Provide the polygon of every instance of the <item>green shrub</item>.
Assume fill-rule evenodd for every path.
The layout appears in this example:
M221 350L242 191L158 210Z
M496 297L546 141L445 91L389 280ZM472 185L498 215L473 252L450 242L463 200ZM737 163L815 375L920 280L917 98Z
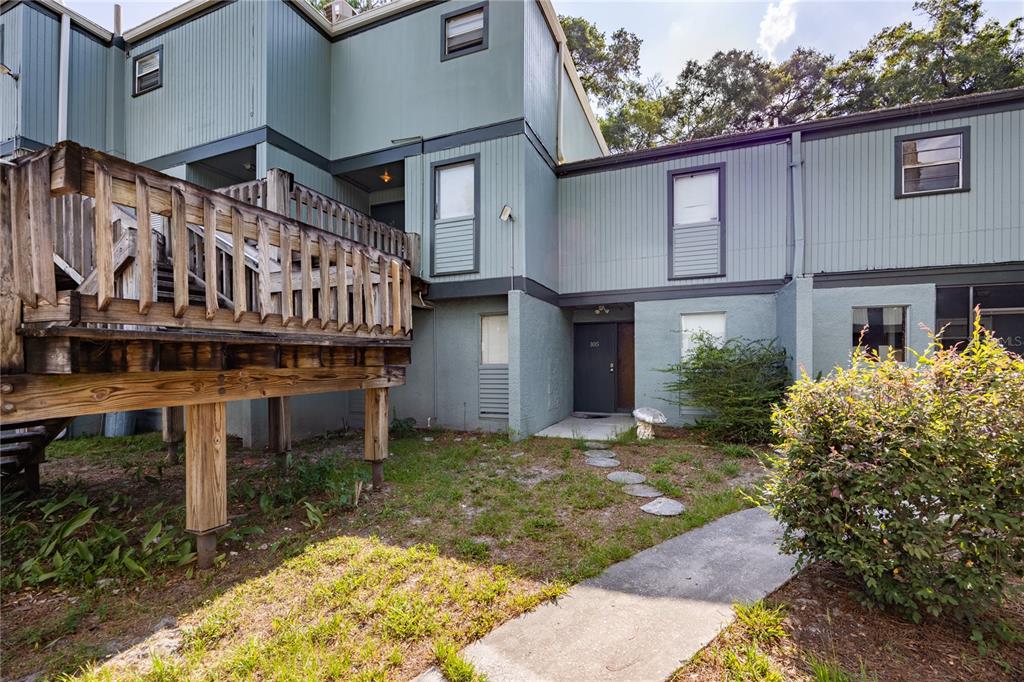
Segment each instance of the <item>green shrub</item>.
M1024 576L1024 359L1005 350L977 321L971 339L959 353L932 344L914 367L855 354L851 369L836 369L820 382L804 378L789 390L787 403L773 415L779 443L765 497L785 526L784 549L798 553L802 563L817 560L833 561L860 584L867 603L891 607L917 622L924 616L950 615L976 623L980 612L1001 598L1011 576Z
M694 337L692 350L678 363L666 369L674 377L663 387L673 397L667 400L675 405L697 407L707 411L707 415L698 424L718 440L743 443L767 442L771 435L772 406L782 400L789 377L786 352L773 340L751 340L735 338L722 343L709 334L699 333Z

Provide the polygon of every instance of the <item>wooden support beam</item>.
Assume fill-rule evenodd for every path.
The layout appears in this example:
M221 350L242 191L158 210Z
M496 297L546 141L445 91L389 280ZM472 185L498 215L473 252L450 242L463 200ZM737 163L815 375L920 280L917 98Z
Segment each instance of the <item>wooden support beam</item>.
M12 218L13 204L11 192L12 180L17 171L7 167L0 167L0 375L21 372L24 367L22 337L16 332L21 325L21 316L22 302L16 289L14 265L17 256L14 250L12 240Z
M155 300L155 279L152 230L150 225L149 190L146 180L140 176L136 180L137 205L136 214L138 241L136 248L136 268L139 311L143 315L147 313Z
M267 399L268 415L268 448L277 458L277 465L280 470L284 470L287 459L286 455L292 448L291 431L291 406L289 397L276 397Z
M383 461L387 458L389 445L388 440L388 388L368 388L365 392L365 402L364 436L365 442L364 459L370 462L372 467L373 487L374 492L383 489Z
M166 447L168 464L176 465L178 461L178 452L179 444L185 439L184 407L178 406L162 407L162 439Z
M226 452L227 440L226 407L225 402L214 402L187 406L185 410L186 428L186 480L185 484L186 530L205 538L202 543L197 543L199 551L198 563L200 568L211 568L216 551L215 539L211 544L209 539L215 531L227 525L227 471Z
M47 418L67 417L211 402L249 399L397 386L405 383L405 368L400 366L352 367L262 370L184 371L55 375L8 375L0 379L0 425L13 424Z

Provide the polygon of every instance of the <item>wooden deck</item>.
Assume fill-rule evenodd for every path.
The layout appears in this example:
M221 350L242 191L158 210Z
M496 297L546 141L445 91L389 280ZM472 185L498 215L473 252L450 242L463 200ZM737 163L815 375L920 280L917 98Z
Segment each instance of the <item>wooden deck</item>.
M413 277L418 241L293 182L286 172L272 171L266 179L216 192L72 143L63 143L0 168L0 419L4 443L41 442L59 420L81 415L157 407L165 408L165 439L172 450L185 431L188 528L201 536L201 564L212 558L211 533L226 523L225 401L268 397L273 451L289 448L288 395L357 389L366 391L366 458L372 462L375 486L381 485L381 463L387 452L388 388L405 383L405 368L411 361ZM18 456L30 484L43 454L19 445Z

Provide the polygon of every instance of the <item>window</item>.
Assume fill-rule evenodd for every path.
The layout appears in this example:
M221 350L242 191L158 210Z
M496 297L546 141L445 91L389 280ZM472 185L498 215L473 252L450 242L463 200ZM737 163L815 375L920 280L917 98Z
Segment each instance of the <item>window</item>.
M963 191L969 190L968 155L969 128L943 131L925 136L900 136L896 138L896 198L927 194Z
M486 315L481 318L481 365L508 365L508 315Z
M133 96L137 96L162 87L162 46L157 46L133 58Z
M906 325L906 308L902 306L887 306L883 307L861 307L853 308L852 319L852 347L860 346L879 359L894 359L902 363L905 359Z
M488 19L488 7L486 3L481 3L470 7L446 14L442 16L441 55L442 61L452 58L480 51L487 48Z
M713 167L670 172L669 241L669 279L677 279L724 276L724 225L723 220L722 165Z
M724 312L685 314L681 316L681 330L682 334L681 351L681 357L687 356L692 349L695 337L702 333L710 335L720 342L725 340L726 316Z
M475 196L476 192L475 169L475 162L471 160L445 166L440 166L435 169L436 177L435 204L435 219L440 221L475 216Z

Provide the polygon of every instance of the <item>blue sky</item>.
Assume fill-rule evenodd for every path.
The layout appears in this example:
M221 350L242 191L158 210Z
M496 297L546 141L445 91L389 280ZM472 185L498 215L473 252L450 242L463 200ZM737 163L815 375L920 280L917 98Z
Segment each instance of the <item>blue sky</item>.
M783 59L799 44L842 56L861 45L881 28L917 18L911 1L899 2L888 0L775 0L771 2L664 0L553 0L558 13L585 16L608 34L622 26L642 38L641 67L645 78L660 74L666 82L672 82L686 59L705 59L716 51L734 48L755 50L769 58ZM132 27L179 4L160 0L136 0L124 3L124 29ZM107 28L112 28L113 2L68 0L68 6ZM1024 15L1024 0L984 0L983 6L989 17L1005 22L1012 17Z

